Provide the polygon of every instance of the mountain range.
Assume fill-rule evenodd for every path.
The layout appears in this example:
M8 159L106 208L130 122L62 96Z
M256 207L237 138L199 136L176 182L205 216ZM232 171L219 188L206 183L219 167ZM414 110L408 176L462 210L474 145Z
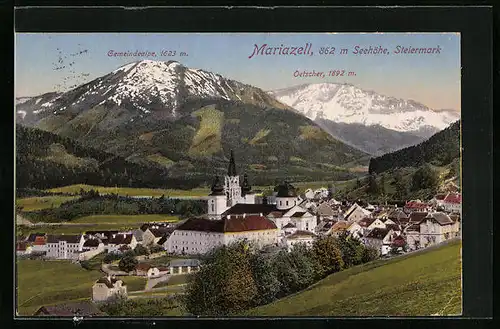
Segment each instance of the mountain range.
M315 123L260 89L207 71L189 68L175 61L162 62L144 60L125 65L103 76L63 93L49 93L22 100L16 105L17 121L22 125L47 131L75 141L83 147L98 150L146 167L151 166L168 171L168 178L210 182L214 174L221 174L226 171L229 151L234 150L240 172L247 172L255 184L266 184L273 180L281 179L300 180L346 179L354 176L349 167L359 167L368 163L367 154L334 138ZM18 144L24 142L18 138Z
M306 84L267 92L279 101L288 105L317 123L325 129L333 136L357 148L374 155L379 155L419 143L441 130L460 118L460 113L454 110L444 109L435 110L413 100L405 100L379 94L373 91L367 91L350 84L328 83L321 83L317 84Z

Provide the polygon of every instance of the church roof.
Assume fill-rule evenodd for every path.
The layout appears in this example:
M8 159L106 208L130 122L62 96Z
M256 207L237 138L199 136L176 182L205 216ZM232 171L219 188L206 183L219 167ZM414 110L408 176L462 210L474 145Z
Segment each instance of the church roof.
M232 215L253 214L259 214L267 215L272 212L277 210L276 205L270 204L236 204L224 212L222 216Z
M232 149L231 151L230 160L228 170L228 176L235 176L237 175L235 162L234 157L234 153Z
M219 176L215 176L214 181L211 188L211 192L210 195L224 195L224 188L221 181L220 180Z
M256 215L250 215L250 216L241 217L243 216L221 219L223 220L211 220L204 218L194 218L190 219L178 226L177 230L198 231L208 232L227 233L275 229L277 228L275 224L264 216Z
M297 197L297 195L296 190L294 186L285 181L281 184L277 186L276 186L275 190L277 193L276 197Z

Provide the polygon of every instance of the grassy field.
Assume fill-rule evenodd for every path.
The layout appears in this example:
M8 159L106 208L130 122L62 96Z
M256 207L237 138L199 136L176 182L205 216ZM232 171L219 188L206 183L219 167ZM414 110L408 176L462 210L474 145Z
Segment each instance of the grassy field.
M120 276L119 279L121 279L127 286L127 292L131 292L144 290L147 280L145 277L127 276Z
M72 264L68 261L18 260L17 265L18 301L18 315L31 315L40 307L44 305L64 302L73 300L90 298L92 293L92 286L95 280L103 275L97 271L87 271L77 264Z
M159 189L139 188L117 187L108 187L96 186L81 184L77 184L46 190L50 192L60 193L58 192L73 194L78 194L81 188L86 191L93 189L98 191L103 194L109 194L113 193L124 196L150 196L159 197L163 195L172 197L177 196L205 196L209 194L210 190L209 188L197 188L189 190L169 189Z
M62 203L78 198L75 196L47 196L43 197L32 197L16 199L16 206L21 206L23 211L35 211L48 208L55 207L53 208L59 207Z
M175 222L179 221L179 217L175 216L156 214L152 215L95 215L82 217L71 221L73 223L83 223L106 224L119 224L134 225L138 225L149 222Z
M387 261L380 260L333 274L304 291L269 304L251 310L244 315L265 316L407 316L452 315L461 314L461 242L453 242L444 246L419 253L407 255Z

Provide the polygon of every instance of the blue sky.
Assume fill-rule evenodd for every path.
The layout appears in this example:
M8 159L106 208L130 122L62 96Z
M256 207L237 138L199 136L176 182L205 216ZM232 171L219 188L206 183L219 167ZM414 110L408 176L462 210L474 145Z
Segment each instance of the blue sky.
M141 59L176 60L189 67L202 69L220 74L226 77L259 87L265 90L277 89L306 83L333 82L351 83L360 87L386 95L419 101L432 108L451 108L460 110L460 35L455 33L407 34L398 33L362 34L358 33L274 34L252 33L242 34L202 33L196 34L166 33L162 34L120 33L105 33L65 34L58 33L28 34L16 34L16 52L15 85L17 97L38 95L45 92L67 90L71 85L84 83L106 74L124 64ZM313 56L255 56L249 59L255 44L302 46L307 42L312 44ZM313 78L293 77L296 70L318 71L341 70L356 72L356 76ZM396 55L391 52L399 45L406 47L441 47L441 54L410 54ZM351 52L356 45L366 48L380 46L388 49L391 55L355 55ZM157 53L157 57L108 57L109 50L119 51L148 51ZM319 49L326 46L349 49L349 55L319 55ZM170 57L158 55L163 50L176 51L176 56ZM69 56L83 50L88 51L74 56ZM62 65L57 63L60 55L63 59ZM180 52L186 52L188 56L179 56ZM55 67L64 65L63 69L55 70Z

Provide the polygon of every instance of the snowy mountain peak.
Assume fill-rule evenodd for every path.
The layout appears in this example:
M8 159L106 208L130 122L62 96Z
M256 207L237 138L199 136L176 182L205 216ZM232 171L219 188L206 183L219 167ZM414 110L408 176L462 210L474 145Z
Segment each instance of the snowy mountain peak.
M278 102L261 89L229 79L217 74L199 69L189 68L175 61L164 61L142 60L126 64L101 77L79 86L67 92L55 94L51 97L46 97L39 105L33 104L29 111L37 115L54 114L65 112L78 113L97 106L116 106L128 110L131 115L142 115L152 113L158 113L162 118L169 117L178 118L178 110L187 99L206 98L240 101L266 107L288 108L287 106ZM25 117L20 112L21 118Z
M417 131L430 127L441 130L461 117L457 111L435 111L422 104L412 100L406 100L378 94L373 91L367 91L350 84L326 83L318 84L307 84L268 92L279 101L291 106L311 119L325 119L340 123L359 123L367 126L376 125L398 131Z

